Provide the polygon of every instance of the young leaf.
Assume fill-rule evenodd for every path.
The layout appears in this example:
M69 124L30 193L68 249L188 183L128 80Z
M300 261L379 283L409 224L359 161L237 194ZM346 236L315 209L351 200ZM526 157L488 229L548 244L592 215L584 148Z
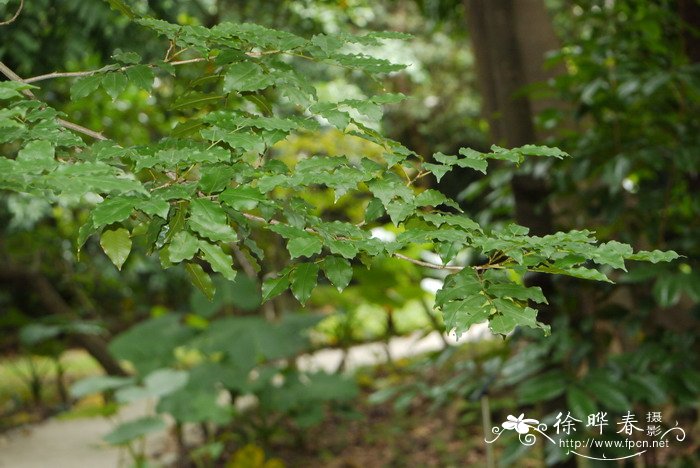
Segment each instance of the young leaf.
M103 232L100 239L100 245L104 251L119 271L127 258L131 250L132 244L129 231L123 228L120 228L115 230L108 230Z

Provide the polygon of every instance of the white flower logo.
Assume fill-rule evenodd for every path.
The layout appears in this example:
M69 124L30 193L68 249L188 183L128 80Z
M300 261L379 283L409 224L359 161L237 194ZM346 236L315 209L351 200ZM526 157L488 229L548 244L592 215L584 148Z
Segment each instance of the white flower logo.
M507 416L507 421L502 423L502 427L507 430L516 430L520 434L527 434L531 426L537 426L539 423L539 421L534 419L524 419L524 412L517 417L510 415Z

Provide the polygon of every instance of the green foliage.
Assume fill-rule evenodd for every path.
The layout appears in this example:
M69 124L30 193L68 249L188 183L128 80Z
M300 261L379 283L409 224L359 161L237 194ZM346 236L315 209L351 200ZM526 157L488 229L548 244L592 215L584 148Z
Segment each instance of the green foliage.
M273 231L286 239L292 269L264 287L263 299L270 299L289 287L299 302L306 303L318 281L319 264L340 289L350 283L352 270L344 259L395 256L412 260L401 252L416 243L439 246L446 241L458 248L474 248L490 261L482 266L465 265L463 272L448 278L436 302L446 316L447 327L462 333L472 324L488 320L494 333L507 334L518 326L542 327L527 300L544 301L517 282L493 272L500 269L521 276L530 270L607 281L607 277L586 263L590 261L624 270L624 260L671 260L677 255L634 253L630 247L617 243L598 244L587 230L540 237L528 236L526 229L514 225L501 232L484 230L467 217L442 211L442 207L460 210L456 203L433 189L416 194L412 186L417 175L434 172L438 179L455 166L485 171L489 158L521 164L525 156L565 157L561 150L530 145L510 150L494 146L489 154L463 148L458 156L434 155L439 164L424 163L420 156L363 124L358 116L380 119L382 105L404 99L399 95L381 95L365 100L347 100L336 103L316 102L316 91L282 58L300 56L313 61L336 63L372 74L393 72L400 68L370 56L345 53L345 44L376 45L389 34L315 36L311 40L250 24L223 23L211 28L181 26L142 17L136 22L172 40L179 47L195 48L212 66L201 70L200 82L209 81L231 102L226 108L201 118L186 111L181 118L196 119L202 126L191 136L171 136L151 145L121 148L116 142L100 142L90 147L60 125L56 112L40 101L24 99L17 83L1 83L2 95L9 106L1 123L14 131L6 140L23 145L15 158L4 158L0 186L11 190L57 195L96 193L105 198L93 211L80 239L109 226L101 235L101 246L119 269L128 258L138 223L161 227L148 247L159 253L164 268L183 261L195 285L211 296L214 289L200 261L233 282L237 275L229 249L233 246L258 257L241 241L258 229ZM299 195L324 188L335 190L336 198L355 193L377 198L401 233L395 241L386 243L370 236L368 231L347 221L326 221ZM300 160L291 167L274 157L273 145L293 133L315 131L324 120L352 137L363 139L382 148L382 159L372 160L356 155L327 155ZM131 84L141 88L151 80L149 72L175 73L173 66L159 62L144 68L135 53L114 56L125 65L100 70L101 85L114 100ZM258 115L247 110L247 98L269 99L273 96L292 107L275 115ZM71 91L74 99L87 98L95 88L95 80L90 81ZM159 217L167 222L153 224Z

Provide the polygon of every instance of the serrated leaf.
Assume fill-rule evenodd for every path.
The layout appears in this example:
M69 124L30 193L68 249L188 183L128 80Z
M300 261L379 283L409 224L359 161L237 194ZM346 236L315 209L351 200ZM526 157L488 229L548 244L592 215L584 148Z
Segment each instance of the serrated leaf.
M267 199L260 191L252 187L246 187L240 186L238 187L226 189L219 197L222 202L234 209L239 210L250 210L255 208L258 204L266 201Z
M291 289L294 296L300 303L305 304L309 299L314 288L316 287L319 268L315 263L303 263L296 267L291 274Z
M386 207L386 211L394 225L398 226L399 223L403 221L415 211L415 205L407 203L401 200L396 200L388 203Z
M532 300L538 303L547 303L546 299L539 287L527 287L523 285L502 283L488 285L487 290L488 294L500 298L509 297L513 299L524 300Z
M454 331L458 337L469 329L473 325L483 322L488 319L491 312L485 296L477 294L462 300L458 300L450 302L442 306L442 310L446 328L447 331Z
M681 256L674 251L665 251L655 250L653 251L639 251L626 257L632 260L644 261L648 261L655 264L661 262L669 262L675 260Z
M199 264L189 262L185 264L185 269L193 285L194 285L211 301L213 298L216 290L211 278L202 268Z
M230 255L226 254L220 246L202 240L199 243L199 248L202 254L202 258L208 262L212 267L213 270L223 275L227 280L234 281L236 276L236 272L232 267L232 259Z
M271 278L264 281L262 285L262 301L265 302L277 296L286 290L290 285L290 280L287 275L283 275L276 278Z
M270 76L265 74L260 66L251 62L243 62L239 63L235 63L229 66L224 76L224 83L223 88L224 92L228 93L233 91L237 92L254 91L268 87L272 84L272 80Z
M111 260L118 270L121 270L121 268L128 257L131 250L132 244L129 231L123 228L120 228L115 230L108 230L103 232L100 239L100 244L103 250Z
M576 386L570 386L567 391L567 408L577 419L585 420L588 415L596 413L598 409L594 400L581 389Z
M53 145L47 141L39 140L28 142L19 152L16 159L16 170L20 170L27 173L40 173L44 171L48 171L54 169L58 164L54 157L55 150Z
M102 75L96 74L90 76L84 77L74 82L70 89L71 100L77 100L86 97L96 91L100 85L102 79Z
M495 333L504 335L509 333L517 326L527 326L531 328L538 328L538 324L536 320L537 311L529 307L524 307L508 299L496 298L491 301L498 312L490 318L490 328Z
M444 175L452 170L452 167L449 165L438 164L428 163L423 163L423 168L430 172L434 175L437 182L440 182Z
M128 17L129 19L133 19L137 17L135 13L126 3L121 0L107 0L111 7L113 9Z
M228 219L222 207L218 204L212 201L203 199L194 199L190 205L190 217L188 221L190 228L202 236L214 241L237 242L237 237L236 233L228 223Z
M323 246L321 239L310 234L304 235L290 239L287 245L288 250L292 259L299 257L310 257L321 252Z
M171 106L171 110L179 110L193 108L200 108L210 104L216 103L224 98L224 95L214 94L206 94L198 92L190 92L177 99Z
M110 97L114 100L124 91L128 83L126 76L121 72L110 72L103 75L101 80L101 84Z
M152 87L155 76L153 71L148 65L136 65L126 69L126 74L129 81L139 88L150 91Z
M353 270L349 261L344 258L333 256L328 256L323 260L322 267L324 273L330 282L340 291L346 288L349 284L353 275Z
M193 235L186 231L181 231L173 236L168 248L169 260L173 263L178 263L192 258L199 251L199 240Z
M99 228L103 226L122 221L128 218L131 214L138 200L132 197L116 197L106 199L95 207L92 213L93 224L95 228Z
M153 216L157 216L164 219L167 219L170 209L170 205L167 201L160 199L152 198L147 199L139 202L135 205L135 208L145 213Z

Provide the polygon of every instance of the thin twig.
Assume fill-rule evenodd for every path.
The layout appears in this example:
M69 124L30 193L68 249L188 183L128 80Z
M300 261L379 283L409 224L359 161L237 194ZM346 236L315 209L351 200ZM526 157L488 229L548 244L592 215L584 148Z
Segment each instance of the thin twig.
M28 78L23 80L26 83L32 83L49 79L71 77L82 77L91 76L102 72L103 69L96 69L94 70L71 72L55 72ZM169 65L177 66L207 61L209 58L195 58L191 59L183 60L180 61L168 62ZM114 71L124 71L137 65L126 65ZM148 64L148 66L152 68L156 65Z
M66 120L58 118L57 121L61 126L67 129L75 131L86 135L99 140L109 140L100 133Z
M78 132L99 140L108 140L100 133L77 124L58 118L57 122L64 128ZM23 83L28 83L24 80L12 70L0 61L0 73L4 74L8 78L13 81ZM37 98L32 91L27 89L21 92L27 96L33 99Z
M8 20L1 22L0 21L0 26L3 26L8 25L14 22L19 16L23 8L24 4L24 0L20 0L20 3L18 8L13 16Z

